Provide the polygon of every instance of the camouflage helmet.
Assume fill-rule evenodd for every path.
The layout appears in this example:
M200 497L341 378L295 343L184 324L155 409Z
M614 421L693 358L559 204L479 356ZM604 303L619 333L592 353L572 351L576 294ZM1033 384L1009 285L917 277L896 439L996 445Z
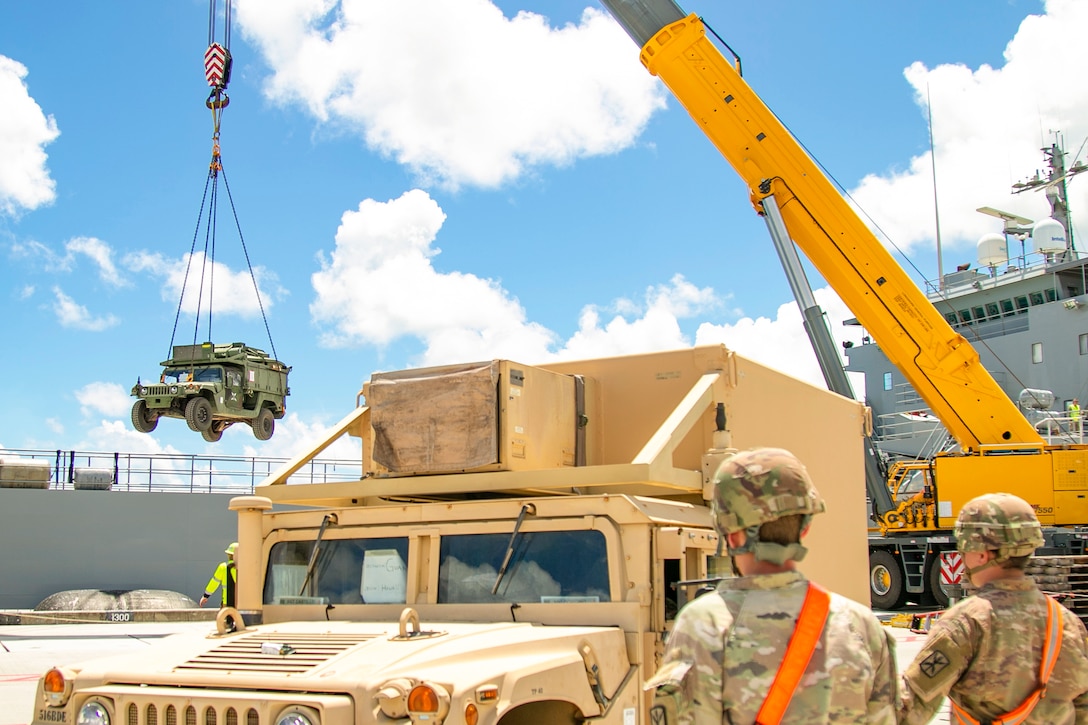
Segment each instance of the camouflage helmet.
M978 496L966 503L960 511L954 530L958 551L965 552L997 551L997 560L1001 561L1009 558L1029 555L1044 544L1041 526L1031 506L1021 498L1007 493L995 493Z
M715 475L716 490L714 503L715 523L722 535L752 528L788 515L797 514L810 515L825 511L825 504L815 488L804 465L790 452L780 448L760 448L741 452L723 461Z

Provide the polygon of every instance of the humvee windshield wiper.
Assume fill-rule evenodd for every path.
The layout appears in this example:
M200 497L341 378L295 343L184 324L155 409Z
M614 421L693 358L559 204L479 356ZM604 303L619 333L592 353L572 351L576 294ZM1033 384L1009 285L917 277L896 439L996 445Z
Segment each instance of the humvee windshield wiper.
M299 597L303 596L310 581L311 581L321 549L320 545L327 527L330 523L334 525L338 522L335 514L326 514L323 519L314 544L308 564L305 577L299 592Z
M526 514L535 515L536 513L535 504L527 503L522 506L506 550L503 561L490 594L495 595L504 577L512 555L514 550L514 545Z

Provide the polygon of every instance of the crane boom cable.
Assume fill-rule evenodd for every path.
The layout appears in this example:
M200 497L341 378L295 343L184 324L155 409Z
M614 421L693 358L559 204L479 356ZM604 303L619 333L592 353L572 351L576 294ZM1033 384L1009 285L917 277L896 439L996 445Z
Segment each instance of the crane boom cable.
M224 39L224 44L228 52L230 48L231 20L232 4L231 0L226 0L225 5Z
M209 341L213 340L212 326L213 316L215 259L217 232L218 190L218 172L213 185L213 203L209 216L209 232L205 255L204 266L208 275L208 309L207 318L208 322L207 337Z
M216 4L215 0L209 0L208 43L210 47L215 41L215 24Z
M194 315L195 319L193 341L194 347L198 342L199 321L204 297L204 279L209 264L214 264L214 245L210 246L213 257L209 262L209 246L215 224L217 200L217 180L213 180L211 202L205 226L205 241L198 290L197 306ZM211 325L211 319L210 312L211 304L209 299L209 327L208 340L211 341L210 331ZM212 296L209 288L209 298Z
M227 192L228 198L243 251L246 260L247 266L254 288L255 294L269 341L270 346L273 358L278 359L267 318L259 290L259 288L250 259L240 224L231 193L225 170L221 169L223 174L224 186Z
M211 185L212 177L210 173L206 181L196 224L183 279L179 299L170 341L170 347L167 352L166 358L173 357L172 352L183 305L185 293L197 242L206 204L208 200L208 192Z

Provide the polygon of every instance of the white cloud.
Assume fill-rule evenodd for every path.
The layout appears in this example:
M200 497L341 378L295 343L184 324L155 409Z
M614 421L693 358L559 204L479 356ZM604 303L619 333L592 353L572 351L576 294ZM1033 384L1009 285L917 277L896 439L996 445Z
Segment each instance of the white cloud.
M122 287L129 286L129 282L123 278L113 261L113 251L105 242L93 237L76 237L67 242L65 246L70 269L71 262L76 255L84 255L96 265L100 279L110 285L116 287Z
M643 304L624 298L613 303L614 315L606 322L602 322L602 311L597 305L590 305L584 308L579 319L579 328L554 357L565 359L582 359L679 348L692 345L691 340L681 332L680 320L720 307L721 303L711 288L698 288L685 280L682 275L674 275L669 284L651 287L646 292Z
M119 323L119 319L111 314L96 317L92 315L86 307L77 303L58 287L53 287L54 297L53 309L61 326L95 332L99 332L115 326Z
M26 259L36 263L42 268L63 271L70 271L67 259L46 245L33 240L15 241L11 243L10 248L11 255L17 259Z
M47 155L43 148L57 138L59 131L53 116L46 116L31 95L24 80L28 69L22 64L0 54L0 108L4 109L0 116L0 187L0 213L13 215L22 210L32 210L55 199L55 184L46 165Z
M266 443L259 443L253 437L248 425L236 425L228 429L224 435L224 439L234 431L239 440L248 440L247 444L243 446L241 456L264 456L271 455L290 458L312 448L317 441L336 422L313 418L306 420L294 413L289 413L282 419L277 421L273 439ZM317 457L321 459L357 462L361 467L362 451L359 439L346 435L333 443Z
M125 256L124 263L131 271L148 274L161 280L162 300L176 304L184 285L185 292L182 301L182 311L191 315L196 314L199 303L202 314L207 312L210 294L215 314L236 314L246 319L260 316L262 303L266 314L274 305L276 300L287 296L287 291L279 285L278 276L263 266L253 266L253 273L260 291L260 301L248 271L234 271L223 263L207 261L202 252L186 255L179 259L170 258L158 253L138 252Z
M177 448L161 443L155 436L135 431L127 420L100 420L97 425L82 431L85 437L73 447L78 450L99 451L121 451L134 454L182 454ZM163 473L174 465L179 472L175 480L180 483L189 483L189 463L180 457L176 462L165 459L156 461L155 485L171 482L172 477Z
M774 319L763 317L754 318L744 317L735 322L722 324L702 323L696 333L696 345L721 343L745 357L778 371L821 387L825 386L823 376L804 327L800 310L795 301L780 305ZM861 328L856 326L844 327L843 322L854 317L835 292L828 287L813 290L816 302L824 312L843 365L847 362L841 352L841 342L848 341L857 344L861 342ZM849 374L856 397L863 397L862 378Z
M246 38L259 47L272 72L265 85L266 96L280 104L301 104L318 120L362 137L368 146L416 172L421 184L499 186L541 165L564 165L578 158L612 153L632 145L654 111L664 107L664 90L640 65L630 40L605 11L587 7L578 23L554 29L543 16L524 11L509 19L487 0L403 0L391 4L361 0L239 0L237 15Z
M320 255L321 270L311 276L316 296L310 307L312 318L323 329L322 342L332 346L386 346L399 339L416 338L425 348L414 364L433 365L496 357L539 363L559 359L589 358L687 347L693 344L682 323L710 313L724 314L735 322L701 324L695 335L694 345L721 343L757 361L820 386L824 383L795 302L783 304L774 320L744 318L711 288L699 288L677 273L668 283L647 288L642 299L618 299L606 306L588 305L581 312L577 331L564 342L557 333L527 318L523 307L497 282L461 272L439 273L431 261L441 251L433 244L447 216L427 193L417 189L387 202L364 200L357 210L345 212L336 236L336 249L327 257ZM835 339L860 342L860 328L843 330L842 321L853 316L829 288L814 293L828 316Z
M1088 4L1078 0L1047 0L1045 14L1027 16L1005 49L1003 66L972 69L956 63L930 69L916 62L904 71L924 112L928 94L932 107L942 244L963 250L956 261L973 261L973 246L984 233L1001 232L1001 222L976 212L977 207L991 206L1037 220L1047 216L1051 210L1041 192L1011 193L1011 184L1029 177L1044 166L1040 149L1054 142L1053 131L1065 134L1069 165L1088 134L1088 85L1074 80L1088 76L1088 46L1081 37L1088 24ZM929 152L912 158L906 168L865 177L852 195L901 249L934 244L932 164ZM1069 183L1070 206L1075 209L1088 208L1088 176Z
M523 307L496 282L460 272L438 273L429 261L441 251L431 245L447 216L427 193L416 189L388 202L364 200L356 211L345 212L336 235L336 248L328 257L320 256L321 270L311 276L316 298L309 308L314 321L323 328L322 343L331 346L373 345L383 346L400 337L416 337L428 345L427 364L494 356L505 357L518 350L522 359L541 359L555 338L554 333L526 319Z
M133 401L127 389L116 383L100 382L92 382L75 391L75 396L81 406L84 415L100 414L113 417L125 416L129 413Z
M50 273L71 273L77 269L80 257L87 257L97 269L98 278L110 286L117 288L130 286L130 282L120 273L113 260L114 251L105 241L92 237L74 237L64 244L64 254L60 254L45 244L32 240L13 242L10 247L11 253L15 258L29 260Z

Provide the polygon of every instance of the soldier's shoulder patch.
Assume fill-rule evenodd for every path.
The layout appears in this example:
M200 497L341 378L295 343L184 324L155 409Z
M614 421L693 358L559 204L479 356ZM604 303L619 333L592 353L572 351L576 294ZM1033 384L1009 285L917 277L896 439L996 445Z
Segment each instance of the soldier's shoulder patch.
M928 655L925 659L920 662L918 666L920 671L926 676L931 678L935 677L949 665L950 661L949 657L939 650L935 650Z

